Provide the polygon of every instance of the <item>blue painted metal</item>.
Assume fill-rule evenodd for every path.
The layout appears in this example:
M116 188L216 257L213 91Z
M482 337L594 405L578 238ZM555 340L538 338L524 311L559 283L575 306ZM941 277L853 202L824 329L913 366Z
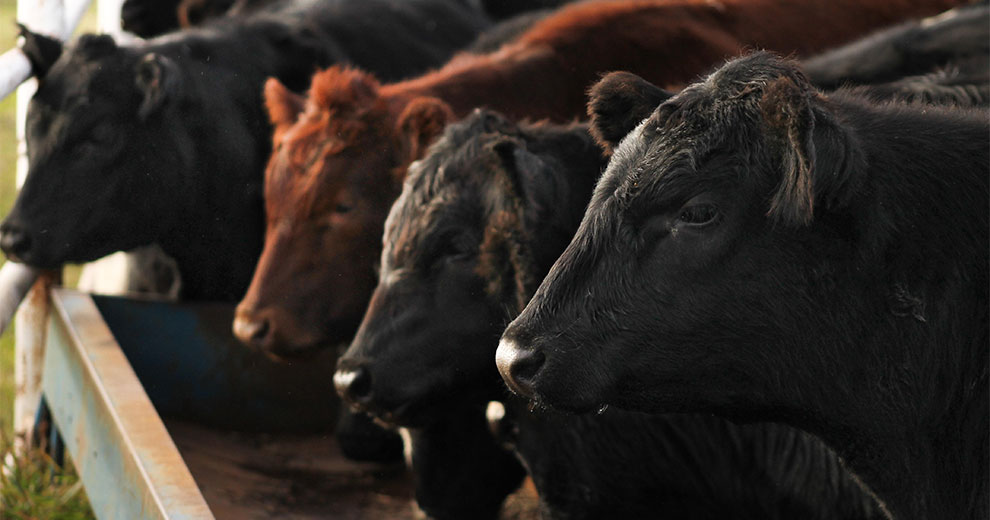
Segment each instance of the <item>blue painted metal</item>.
M87 295L63 290L54 290L51 294L53 311L49 318L45 354L43 388L55 425L60 431L85 486L87 494L94 511L100 519L139 520L143 519L210 520L214 518L183 460L137 378L92 301Z
M273 361L260 352L248 348L238 342L231 333L234 306L227 304L180 304L93 295L93 300L159 413L164 417L184 419L202 425L242 431L287 432L332 432L339 404L331 382L336 358L330 349L313 358L295 362Z

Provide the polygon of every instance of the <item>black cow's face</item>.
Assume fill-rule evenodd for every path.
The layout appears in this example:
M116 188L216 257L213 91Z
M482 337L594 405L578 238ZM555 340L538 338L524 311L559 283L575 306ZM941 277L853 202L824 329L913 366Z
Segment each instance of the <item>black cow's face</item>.
M335 383L345 399L389 422L410 425L420 425L456 398L466 397L458 391L476 382L479 376L497 381L491 360L491 346L496 343L503 321L498 310L485 295L484 282L477 269L483 215L474 186L449 181L450 175L462 175L466 172L439 171L448 178L441 190L428 193L430 182L421 179L437 176L437 165L425 160L411 167L410 179L391 211L386 224L379 282L355 339L339 362Z
M808 146L817 146L820 173L840 185L850 162L811 131L810 88L798 71L778 60L761 55L734 62L662 105L622 140L603 176L579 230L522 314L507 327L497 353L500 371L513 390L538 401L566 409L587 410L611 403L628 408L661 411L720 409L738 405L740 395L769 392L773 380L765 375L821 356L802 351L802 344L789 340L801 335L799 313L809 307L809 282L820 260L808 255L814 246L798 230L810 220L813 200L839 203L827 184L810 177Z
M164 112L179 78L170 59L119 47L108 36L85 36L50 64L49 69L34 71L40 76L38 89L29 106L26 132L30 171L14 207L0 228L0 245L10 258L43 267L53 267L65 262L87 262L118 250L124 250L152 242L157 230L164 226L160 216L172 213L161 210L177 200L179 176L173 173L182 166L183 157L162 152L175 150L179 142L190 140L179 125L169 125Z
M578 222L592 185L602 167L602 154L583 126L518 125L493 112L479 110L448 128L426 157L410 167L403 193L392 208L386 225L379 284L355 340L339 362L334 384L346 399L391 421L418 425L436 416L425 411L449 411L451 399L469 402L503 397L505 389L494 368L494 349L506 322L519 312L554 259L565 246Z

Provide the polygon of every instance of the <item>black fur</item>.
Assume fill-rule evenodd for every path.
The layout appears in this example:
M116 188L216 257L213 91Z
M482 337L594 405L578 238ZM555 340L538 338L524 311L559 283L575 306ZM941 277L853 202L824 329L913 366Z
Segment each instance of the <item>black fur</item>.
M488 399L505 400L510 433L503 439L513 445L536 485L547 518L879 518L879 511L840 466L837 457L820 443L794 429L764 424L739 427L721 419L702 416L656 416L610 409L601 414L575 416L527 410L526 403L509 397L496 375L492 355L503 324L517 314L575 231L604 160L585 126L516 125L491 112L479 111L450 127L425 158L411 168L402 194L393 207L386 226L380 283L358 335L340 362L341 370L363 370L372 390L357 404L387 420L413 426L419 440L429 446L451 444L431 440L434 424L477 421ZM493 441L486 432L478 432L473 449L451 448L444 452L414 450L414 468L420 483L418 497L427 512L446 511L453 496L435 492L434 479L457 479L462 487L486 488L486 462L441 476L423 472L417 465L451 467L444 457L461 460Z
M604 403L654 412L706 411L746 420L776 420L813 432L829 443L896 518L986 518L990 491L988 356L988 196L990 126L986 112L903 104L875 104L843 92L826 97L815 91L794 63L762 53L735 60L658 107L616 150L578 231L524 311L506 329L498 353L500 360L540 359L524 372L500 366L511 387L541 403L577 410L593 409Z
M61 53L62 47L61 43L56 39L30 31L23 24L18 24L19 33L24 39L24 43L21 48L31 64L32 68L32 74L38 77L44 76L58 58Z
M608 154L621 140L659 105L673 95L629 72L614 72L605 76L589 90L588 114L591 122L590 132Z
M884 101L898 101L962 107L990 105L990 56L974 56L928 74L913 76L885 83L848 88L850 92L870 99L877 102Z
M121 6L121 26L123 30L144 38L150 38L179 28L179 23L177 12L181 0L124 0ZM229 0L219 0L225 4L229 4Z
M926 74L972 57L983 57L985 66L990 55L990 8L985 1L981 4L957 8L932 18L904 23L804 61L802 66L813 83L821 89L833 89L847 84L860 85L891 82L905 77Z

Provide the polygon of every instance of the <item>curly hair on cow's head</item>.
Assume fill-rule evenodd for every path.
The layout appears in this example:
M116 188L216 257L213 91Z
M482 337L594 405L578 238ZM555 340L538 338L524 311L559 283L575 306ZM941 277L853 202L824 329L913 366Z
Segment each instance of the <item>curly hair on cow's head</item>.
M362 112L374 104L379 97L380 84L372 74L354 68L336 65L316 73L312 79L309 94L310 98L316 107L333 112L338 112L346 114Z
M784 225L798 227L809 224L814 217L816 202L827 208L837 209L847 204L861 181L854 175L863 160L858 137L838 122L829 108L829 100L813 87L796 62L765 52L758 52L729 62L702 82L691 86L659 106L645 124L644 131L651 141L651 154L659 157L670 154L665 150L677 150L697 164L728 140L754 151L753 142L764 142L759 152L766 167L749 171L772 188L768 198L767 217Z
M798 70L798 75L785 75L767 84L760 102L760 111L770 135L782 149L783 175L770 203L768 215L793 225L806 225L813 219L816 198L831 207L843 206L853 190L848 189L859 152L854 136L841 128L821 106L827 103L824 97L813 89L804 76Z

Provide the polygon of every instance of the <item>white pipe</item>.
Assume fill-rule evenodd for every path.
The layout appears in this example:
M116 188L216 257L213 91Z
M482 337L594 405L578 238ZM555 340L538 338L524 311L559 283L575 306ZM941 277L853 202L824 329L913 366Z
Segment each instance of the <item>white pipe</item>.
M64 10L65 9L64 24L65 30L62 36L62 41L67 41L72 37L81 20L85 15L91 2L90 0L65 0Z
M97 14L99 30L104 33L110 34L117 38L123 34L120 17L121 9L124 0L98 0L97 5Z
M15 48L8 51L0 56L0 69L3 73L0 77L0 99L4 98L11 93L30 76L31 70L31 66L29 61L20 49Z
M0 335L5 331L19 305L39 274L39 270L19 263L7 262L0 269Z

